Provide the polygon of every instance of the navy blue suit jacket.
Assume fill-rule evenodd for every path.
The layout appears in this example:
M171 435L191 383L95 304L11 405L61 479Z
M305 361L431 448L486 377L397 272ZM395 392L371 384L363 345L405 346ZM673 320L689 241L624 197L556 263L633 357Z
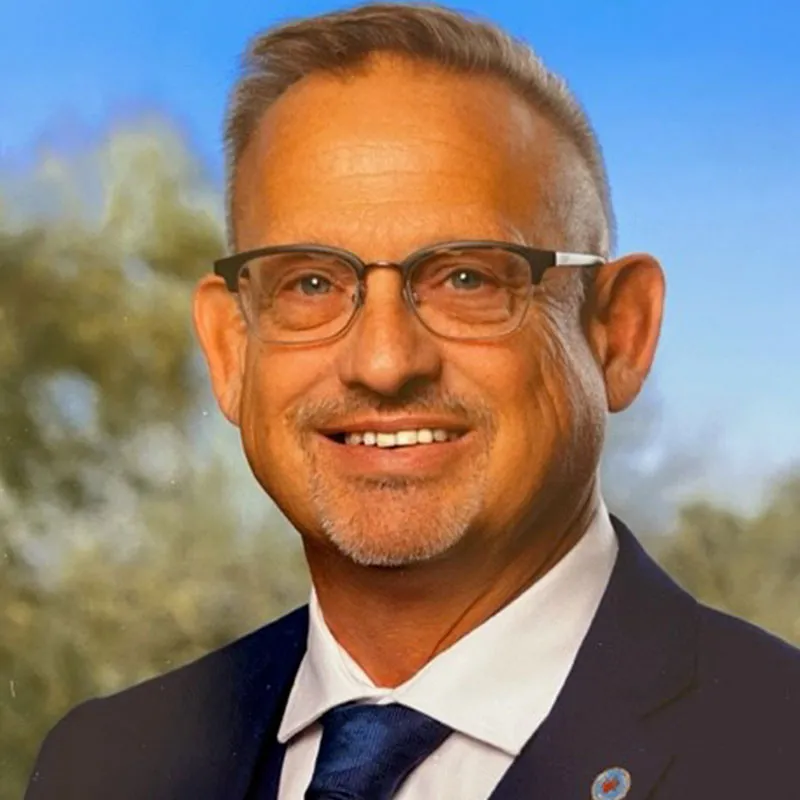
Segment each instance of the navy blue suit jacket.
M790 800L800 799L800 652L752 625L700 605L659 568L620 521L613 519L620 545L619 556L601 605L553 710L499 783L491 800L590 800L593 780L604 769L616 766L627 768L632 780L627 800ZM275 800L283 750L275 737L295 674L304 653L308 621L305 607L193 663L114 695L79 705L51 731L42 747L26 796L30 800ZM533 664L530 679L537 680Z

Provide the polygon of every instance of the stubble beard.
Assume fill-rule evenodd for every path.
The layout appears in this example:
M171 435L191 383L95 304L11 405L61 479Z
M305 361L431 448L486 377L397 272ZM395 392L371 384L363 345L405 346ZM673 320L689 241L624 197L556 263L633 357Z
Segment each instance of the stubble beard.
M342 555L360 566L385 567L401 567L432 560L447 553L464 537L483 506L486 486L486 463L472 463L469 476L461 476L461 486L450 476L434 480L409 477L364 478L346 483L334 477L332 481L312 466L311 504L324 536Z

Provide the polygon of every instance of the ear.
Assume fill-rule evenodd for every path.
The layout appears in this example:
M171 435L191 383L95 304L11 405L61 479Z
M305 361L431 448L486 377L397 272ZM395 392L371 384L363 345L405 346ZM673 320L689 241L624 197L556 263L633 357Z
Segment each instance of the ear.
M193 295L193 321L196 333L207 363L213 390L222 413L233 424L238 426L240 421L240 407L244 375L247 338L247 329L234 296L228 291L222 278L209 274L199 281Z
M586 309L585 323L588 341L604 377L609 411L613 413L626 409L639 393L652 365L661 327L665 294L665 277L660 264L651 256L644 254L633 254L602 266L596 272Z

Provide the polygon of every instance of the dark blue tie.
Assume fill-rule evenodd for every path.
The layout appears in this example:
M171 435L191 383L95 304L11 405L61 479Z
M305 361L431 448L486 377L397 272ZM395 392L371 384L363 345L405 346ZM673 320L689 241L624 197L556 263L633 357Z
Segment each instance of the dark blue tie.
M389 800L395 793L406 776L441 744L453 730L449 727L417 711L398 704L382 705L347 704L334 708L322 717L323 732L319 752L311 782L305 794L305 800Z

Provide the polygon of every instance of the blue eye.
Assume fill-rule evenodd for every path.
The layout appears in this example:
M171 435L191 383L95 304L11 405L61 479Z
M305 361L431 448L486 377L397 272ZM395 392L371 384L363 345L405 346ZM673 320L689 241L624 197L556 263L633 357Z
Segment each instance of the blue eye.
M296 280L296 284L302 293L310 296L328 293L332 287L331 282L325 278L319 275L309 275Z
M485 283L485 277L478 272L473 270L462 269L449 274L448 279L453 287L457 289L474 290L482 287Z

